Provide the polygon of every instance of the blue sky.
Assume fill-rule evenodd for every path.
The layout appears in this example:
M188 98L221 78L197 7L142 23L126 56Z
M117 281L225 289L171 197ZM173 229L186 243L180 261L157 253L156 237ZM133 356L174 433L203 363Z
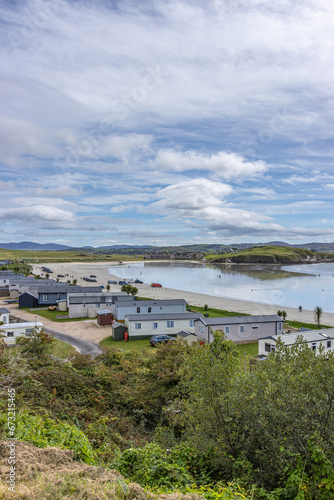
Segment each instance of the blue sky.
M0 62L1 81L0 164L0 214L3 242L28 240L76 245L142 244L163 245L210 242L215 243L285 241L292 243L315 241L334 241L333 201L334 181L333 157L334 5L326 0L260 0L96 1L31 0L16 2L2 2L0 7L2 56Z

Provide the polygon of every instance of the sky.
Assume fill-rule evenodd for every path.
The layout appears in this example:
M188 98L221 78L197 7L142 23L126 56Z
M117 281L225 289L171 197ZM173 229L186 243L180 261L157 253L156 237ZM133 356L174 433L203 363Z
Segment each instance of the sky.
M0 7L1 28L0 89L0 214L2 242L34 241L41 243L52 242L74 246L137 245L179 245L183 244L285 241L292 244L314 241L334 242L333 96L334 90L334 3L326 0L173 0L129 1L2 0Z

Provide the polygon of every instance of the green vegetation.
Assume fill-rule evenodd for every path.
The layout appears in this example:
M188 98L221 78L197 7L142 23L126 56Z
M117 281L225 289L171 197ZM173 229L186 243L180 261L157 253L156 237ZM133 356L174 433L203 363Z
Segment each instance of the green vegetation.
M0 249L0 260L11 260L19 262L35 262L37 261L45 263L70 262L93 262L106 261L115 262L133 260L142 260L143 256L140 256L133 254L128 255L119 253L115 254L110 253L96 253L88 251L76 250L71 251L67 250L63 251L17 250ZM18 265L15 262L13 265Z
M209 317L220 317L239 316L249 316L249 314L242 313L238 312L230 311L207 307L202 307L189 305L188 307L191 311L198 312L209 315Z
M1 266L1 270L10 270L16 273L22 273L26 276L30 274L32 271L32 267L25 263L19 262L14 262L16 263L8 264ZM0 251L1 253L1 248Z
M249 263L286 264L299 262L303 261L307 262L311 260L315 262L326 260L333 261L333 253L317 252L301 248L276 246L256 246L239 252L216 255L206 255L206 260L210 262L216 262Z
M120 341L116 341L110 336L101 341L100 344L102 347L106 347L115 348L125 352L136 351L142 351L152 353L156 350L149 344L149 339L137 340L126 341L122 340Z
M289 320L287 323L288 323L288 327L297 328L299 329L303 327L306 328L314 330L319 329L332 328L331 326L325 325L320 325L312 323L304 323L302 322Z
M58 310L51 311L48 309L39 309L21 308L35 315L37 315L55 322L68 322L79 321L88 320L92 320L95 318L80 317L82 318L63 318L65 319L58 318L57 320L57 316L67 316L69 312L65 311L56 311Z
M119 470L129 482L138 481L144 487L159 493L174 491L196 494L209 499L225 499L244 498L256 500L334 499L334 415L332 411L334 366L334 352L316 353L301 342L289 349L278 342L276 353L270 353L267 360L252 366L252 370L244 369L244 350L249 356L254 344L235 346L217 333L212 344L187 344L180 340L150 350L155 355L143 355L142 347L128 351L106 347L100 356L93 358L75 353L65 362L49 355L54 340L37 333L31 337L21 339L16 349L6 349L0 357L0 374L4 383L0 401L7 405L7 388L15 388L17 411L21 420L18 429L19 438L41 446L57 445L74 451L81 460ZM123 498L127 498L129 485L125 481L122 485Z
M126 292L129 296L130 294L134 296L138 293L138 288L134 286L130 285L126 285L124 284L121 289L122 292Z
M76 352L75 348L69 344L59 340L58 339L54 339L54 344L52 347L51 351L50 351L52 355L61 358L66 358L70 356Z
M42 448L50 446L57 446L63 449L72 449L75 453L76 458L88 464L94 465L96 461L96 455L86 436L77 427L66 422L53 420L46 414L41 416L32 414L26 409L18 412L16 420L15 431L15 435L16 439L28 442ZM2 439L10 438L10 426L6 425L6 414L0 415L0 421L3 432Z
M259 343L255 342L254 343L240 344L235 346L236 350L239 354L242 362L244 361L243 357L245 352L248 359L250 357L257 356L258 354L258 344Z

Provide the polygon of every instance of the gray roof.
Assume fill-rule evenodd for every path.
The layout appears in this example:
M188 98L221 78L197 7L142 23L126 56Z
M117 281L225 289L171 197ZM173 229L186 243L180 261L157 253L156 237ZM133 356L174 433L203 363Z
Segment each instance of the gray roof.
M75 292L79 294L82 292L101 292L101 288L97 286L95 287L84 287L68 285L64 284L63 285L57 284L59 285L43 286L38 287L38 292L39 294L44 293L60 293Z
M28 294L34 297L34 298L38 298L38 294L36 292L34 293L31 291L27 291L23 293L19 296L21 297L25 295L26 294Z
M107 314L111 314L111 311L107 309L102 309L104 310L97 311L97 315Z
M152 313L146 314L134 314L126 315L129 321L135 321L158 320L169 320L198 319L202 317L201 313L191 313L187 312L185 313L172 313L156 314Z
M283 322L282 318L277 315L263 315L259 316L233 316L225 317L203 318L199 319L206 325L212 326L217 325L245 324L261 323L274 322Z
M145 306L160 305L158 306L167 305L187 305L187 302L183 299L174 299L158 300L151 299L147 300L130 300L132 301L126 300L127 301L122 300L118 300L114 303L118 306Z
M177 335L183 337L181 338L185 338L190 335L196 336L197 335L193 332L190 332L182 330L183 331L178 332Z
M307 331L300 333L276 335L262 338L258 340L272 339L277 341L280 336L285 345L292 345L296 343L298 336L302 336L304 342L308 343L313 342L330 340L334 339L334 328L329 328L331 329L315 330Z
M0 314L4 314L9 313L11 312L5 308L0 308Z

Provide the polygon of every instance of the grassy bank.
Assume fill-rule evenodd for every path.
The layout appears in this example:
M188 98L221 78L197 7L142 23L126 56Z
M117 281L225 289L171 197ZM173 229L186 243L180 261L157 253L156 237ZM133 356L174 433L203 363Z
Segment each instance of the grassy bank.
M260 246L258 247L253 247L239 252L227 253L217 255L211 254L206 255L207 262L218 263L230 262L235 263L251 263L278 264L285 264L310 261L319 262L327 260L332 262L334 259L333 253L317 252L301 248L274 246Z

